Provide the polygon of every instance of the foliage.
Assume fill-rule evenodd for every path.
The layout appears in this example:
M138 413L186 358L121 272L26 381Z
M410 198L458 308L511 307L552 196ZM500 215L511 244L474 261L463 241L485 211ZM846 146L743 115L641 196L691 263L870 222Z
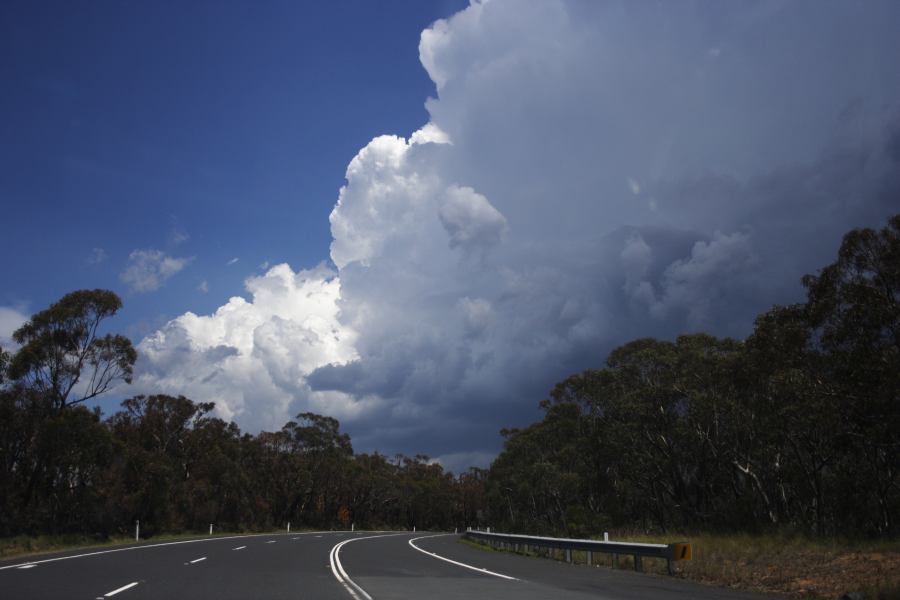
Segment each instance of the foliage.
M881 230L853 230L845 236L836 261L814 276L803 277L808 299L802 304L775 307L758 317L752 335L743 342L698 334L680 336L673 342L650 339L636 340L612 351L604 368L573 375L555 387L544 407L544 420L520 431L508 431L504 450L491 467L487 492L490 520L499 528L518 531L595 534L610 525L647 531L676 529L734 531L793 530L819 535L897 536L900 513L900 214Z
M82 290L67 294L49 308L36 314L13 334L14 341L21 346L12 358L8 367L8 374L11 379L21 381L30 388L44 394L56 412L70 405L83 402L104 393L118 380L131 381L132 371L137 355L130 341L121 335L100 335L99 330L103 321L121 309L121 301L114 293L106 290Z

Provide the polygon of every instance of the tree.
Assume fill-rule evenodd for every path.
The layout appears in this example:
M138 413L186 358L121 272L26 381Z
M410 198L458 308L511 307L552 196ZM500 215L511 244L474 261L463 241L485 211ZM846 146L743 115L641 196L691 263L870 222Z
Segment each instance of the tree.
M9 354L3 350L2 346L0 346L0 384L4 383L6 376L7 366L10 358Z
M822 358L822 370L832 382L829 390L832 402L840 409L843 429L849 445L840 466L841 475L852 489L866 492L840 496L845 501L839 510L866 516L857 526L883 533L896 533L900 516L900 369L900 213L889 219L887 226L878 231L868 228L852 230L845 235L835 262L821 270L817 276L808 275L802 280L808 291L807 314L813 347Z
M12 357L8 369L10 379L16 380L41 393L49 402L53 412L58 412L71 405L81 403L103 393L120 380L130 383L137 354L130 341L125 336L108 334L101 337L99 331L101 324L121 308L121 299L111 291L97 289L76 291L66 295L47 309L32 316L31 320L14 332L13 339L22 346Z

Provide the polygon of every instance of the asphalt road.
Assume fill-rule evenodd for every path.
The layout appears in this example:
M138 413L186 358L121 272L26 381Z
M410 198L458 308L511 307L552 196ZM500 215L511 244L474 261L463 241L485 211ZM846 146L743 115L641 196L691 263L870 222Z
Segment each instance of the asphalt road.
M0 595L1 599L132 600L157 599L308 599L313 600L428 599L443 600L481 598L526 600L639 599L761 600L764 596L705 586L673 578L558 563L554 561L485 551L458 542L458 536L423 533L345 532L308 532L301 533L210 538L91 551L78 551L0 562Z

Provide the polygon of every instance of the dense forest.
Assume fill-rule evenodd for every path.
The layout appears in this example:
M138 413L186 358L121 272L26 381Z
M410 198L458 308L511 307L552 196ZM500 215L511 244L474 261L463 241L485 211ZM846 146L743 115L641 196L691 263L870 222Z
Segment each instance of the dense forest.
M585 536L608 529L754 531L785 529L817 535L897 536L900 516L900 218L897 214L882 230L860 229L847 233L834 263L802 280L808 294L805 303L775 307L758 317L752 333L744 342L697 333L669 341L642 338L613 350L603 368L575 374L557 385L542 404L544 419L524 429L504 430L505 448L488 470L472 469L457 477L425 458L356 453L335 419L305 412L276 432L242 433L236 425L212 416L214 405L166 395L138 396L123 401L120 411L105 419L85 403L131 377L137 354L127 337L97 333L122 304L114 293L102 290L72 292L15 331L16 351L0 354L0 535L75 532L103 536L130 531L137 519L148 536L165 531L200 531L212 523L224 530L255 530L285 527L377 527L433 529L486 525L507 531Z
M703 334L685 335L674 341L640 339L613 350L603 369L581 372L558 384L543 404L544 420L525 429L505 431L505 450L492 465L488 481L489 514L500 529L522 532L549 532L577 536L595 533L611 526L651 530L683 530L755 531L777 528L818 535L896 536L900 530L900 217L896 215L883 230L859 229L845 235L836 262L802 280L808 295L805 303L776 307L757 317L752 334L743 342Z

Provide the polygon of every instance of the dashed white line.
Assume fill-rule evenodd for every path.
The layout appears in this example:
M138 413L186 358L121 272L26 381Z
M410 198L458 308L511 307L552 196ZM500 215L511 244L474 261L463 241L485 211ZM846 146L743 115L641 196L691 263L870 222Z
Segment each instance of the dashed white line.
M290 539L292 539L292 541L300 539L299 537L294 537Z
M189 561L190 564L194 564L205 560L208 558L206 557L202 557L197 559Z
M268 544L272 544L276 543L276 540L271 540L266 542Z
M175 545L227 540L238 539L244 539L254 537L261 537L272 534L253 534L205 538L148 544L90 552L79 554L58 557L4 566L0 566L0 570L19 568L29 564L33 565L37 565L45 563L93 556L112 553ZM301 535L307 535L319 532L309 532Z
M105 594L104 597L107 598L114 596L122 592L138 585L140 582L132 582Z
M231 550L235 551L238 551L246 548L247 546L245 545L243 546L236 547Z
M61 560L70 560L74 558L84 558L88 556L96 556L102 554L110 554L114 552L127 552L131 550L142 550L146 548L158 548L162 546L177 546L183 544L197 544L203 542L220 542L223 540L236 540L273 535L270 533L252 533L247 535L232 535L220 537L202 538L191 540L182 540L175 542L161 542L157 544L143 544L139 546L129 546L125 548L114 548L110 550L98 550L94 552L86 552L82 554L73 554L69 556L58 556L55 558L46 558L43 560L36 560L29 563L21 563L0 567L0 571L4 571L7 569L20 569L27 564L38 565L50 562L55 562ZM301 535L309 535L313 533L320 533L311 531Z
M494 576L508 580L517 580L517 578L502 574L490 571L486 569L477 567L456 561L425 550L416 546L413 542L423 539L451 535L455 534L436 534L438 535L421 536L408 541L409 545L420 552L455 565L472 570L477 572Z

